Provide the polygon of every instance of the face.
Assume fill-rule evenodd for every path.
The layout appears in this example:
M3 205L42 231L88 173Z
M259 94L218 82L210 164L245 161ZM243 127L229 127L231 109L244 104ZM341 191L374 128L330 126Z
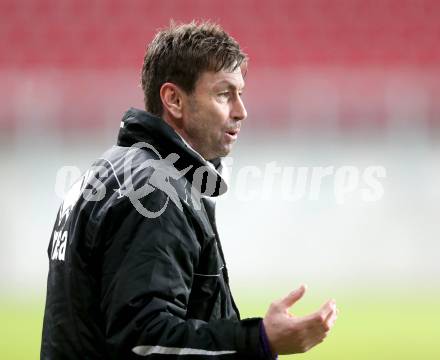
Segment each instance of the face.
M205 72L201 75L196 83L194 92L186 96L184 101L185 105L183 108L183 125L182 134L187 142L207 160L225 156L230 152L232 147L238 136L242 122L247 117L247 113L241 98L244 86L244 82L241 69L239 68L232 72L225 71L213 72L209 71Z

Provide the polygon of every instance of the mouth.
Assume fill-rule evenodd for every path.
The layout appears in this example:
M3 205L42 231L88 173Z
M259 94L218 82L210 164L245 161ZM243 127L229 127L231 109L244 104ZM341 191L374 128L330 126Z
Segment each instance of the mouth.
M228 139L235 141L237 138L240 131L239 129L230 129L232 130L228 130L225 132L227 137L228 137Z

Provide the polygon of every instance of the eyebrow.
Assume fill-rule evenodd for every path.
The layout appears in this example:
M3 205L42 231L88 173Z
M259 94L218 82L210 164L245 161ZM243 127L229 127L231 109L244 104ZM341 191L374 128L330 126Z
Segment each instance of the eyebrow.
M225 80L222 80L214 84L214 87L218 87L223 85L227 85L228 88L233 89L243 90L245 88L245 84L244 83L242 87L238 87L234 84L229 81Z

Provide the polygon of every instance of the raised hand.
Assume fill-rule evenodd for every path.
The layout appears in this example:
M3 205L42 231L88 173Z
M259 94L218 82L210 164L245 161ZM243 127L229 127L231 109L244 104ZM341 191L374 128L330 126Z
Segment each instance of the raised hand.
M323 341L336 321L338 311L334 300L329 300L316 312L306 316L300 317L295 316L289 313L289 308L302 298L306 290L306 286L302 285L299 288L293 291L283 298L273 302L270 306L263 320L267 336L273 353L282 354L302 353L307 351L314 346Z

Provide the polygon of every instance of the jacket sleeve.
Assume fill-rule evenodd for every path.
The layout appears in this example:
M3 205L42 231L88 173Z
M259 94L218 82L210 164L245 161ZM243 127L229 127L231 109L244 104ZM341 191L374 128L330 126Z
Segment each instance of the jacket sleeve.
M144 357L151 359L203 359L266 359L260 342L259 329L261 318L238 320L223 319L209 322L186 318L186 310L192 285L193 273L199 260L201 246L189 218L177 207L170 200L164 213L156 218L146 218L134 211L121 222L108 243L103 259L102 276L101 305L104 315L103 321L110 357L116 359L140 359Z

